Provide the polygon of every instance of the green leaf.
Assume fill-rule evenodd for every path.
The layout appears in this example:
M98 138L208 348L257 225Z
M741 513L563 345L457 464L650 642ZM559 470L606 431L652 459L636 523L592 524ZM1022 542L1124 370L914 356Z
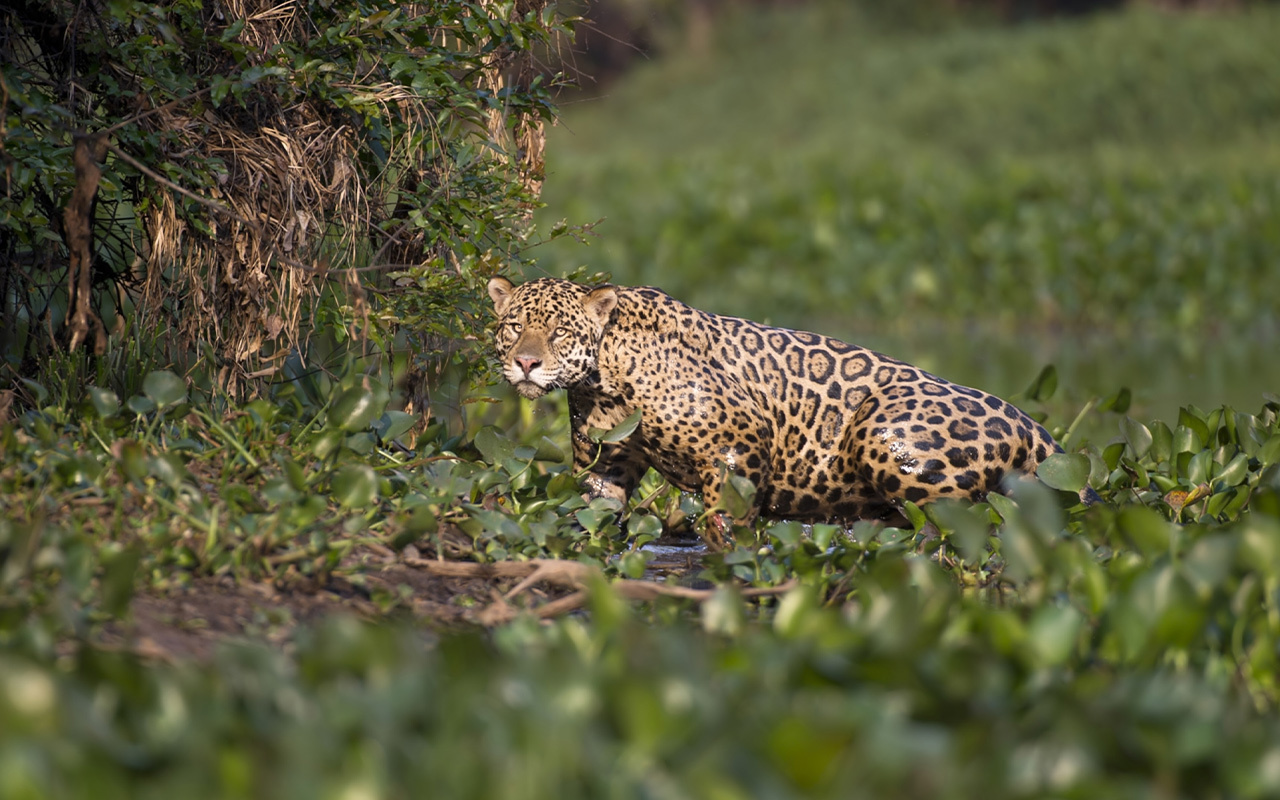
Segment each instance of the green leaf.
M142 395L133 395L126 403L126 407L131 411L140 416L156 411L156 404L150 399Z
M1166 424L1158 420L1154 420L1149 427L1152 438L1152 443L1149 453L1150 457L1157 463L1168 461L1170 457L1172 447L1173 433Z
M1280 462L1280 434L1275 434L1261 447L1257 454L1257 458L1264 466L1274 464Z
M1070 492L1078 492L1086 486L1090 470L1090 462L1086 455L1078 453L1052 453L1036 467L1036 475L1044 483L1054 489Z
M741 634L746 626L746 615L743 601L735 586L731 584L717 587L710 599L703 603L701 611L704 630L710 633L733 637Z
M486 426L477 433L474 440L475 446L481 453L487 463L497 465L515 457L515 444L509 439L504 436L493 426Z
M127 611L134 593L135 579L142 554L140 547L134 545L125 548L104 559L102 583L102 600L104 609L111 617L120 617Z
M1140 460L1147 454L1151 447L1153 442L1152 434L1145 425L1127 416L1120 423L1121 431L1132 452L1135 459Z
M1195 452L1199 450L1204 446L1204 442L1190 427L1183 425L1179 425L1174 432L1171 451L1175 455L1190 452Z
M647 560L644 552L637 551L629 551L622 556L618 561L619 571L626 577L635 580L643 578L647 568Z
M736 520L743 520L748 518L753 510L757 490L754 484L745 477L732 473L727 476L723 485L721 501L725 511Z
M349 388L342 393L335 402L329 414L329 422L347 432L361 431L368 428L373 421L382 415L386 400L379 404L377 394L370 385L361 384Z
M1208 481L1212 460L1212 450L1200 450L1191 457L1186 472L1186 480L1192 485L1197 485Z
M1132 545L1144 556L1149 558L1168 552L1172 538L1172 525L1156 512L1142 506L1131 505L1123 508L1116 519L1121 532Z
M588 435L591 441L598 443L617 443L626 439L636 430L641 420L642 410L637 408L634 412L613 428L606 431L596 428L589 428Z
M1199 441L1203 444L1209 444L1209 428L1201 415L1192 407L1182 407L1179 412L1178 424L1189 428L1199 437Z
M262 496L271 504L278 505L295 501L301 494L291 486L287 478L283 476L278 476L267 481L262 487Z
M588 507L575 512L575 517L584 530L591 534L597 534L609 522L615 517L613 513L594 508Z
M543 436L538 443L533 459L536 461L544 462L561 463L565 461L565 453L557 444L547 437Z
M143 393L154 402L157 407L162 409L183 402L187 399L187 386L185 381L169 370L158 370L150 373L143 380Z
M1069 605L1041 607L1033 616L1027 630L1027 644L1038 665L1043 666L1058 666L1066 662L1075 648L1083 617L1075 608Z
M421 418L417 415L397 410L387 410L374 425L374 431L383 443L394 441L412 428Z
M1131 403L1131 390L1127 387L1122 387L1113 395L1102 402L1099 406L1099 411L1110 411L1122 414L1126 413L1130 407Z
M812 587L804 584L798 584L787 592L780 601L773 620L774 630L783 638L794 638L810 628L812 622L816 622L821 612L819 602Z
M985 513L980 513L979 507L953 501L944 501L932 504L929 508L942 529L948 533L948 540L953 543L963 558L970 563L981 563L986 553L990 524Z
M912 526L916 533L920 532L929 521L926 515L915 502L907 501L903 501L903 513Z
M26 378L19 378L20 382L35 396L37 406L43 407L48 399L49 394L46 388L41 384Z
M1235 487L1244 481L1248 474L1248 468L1249 458L1241 452L1226 465L1220 475L1216 477L1216 482L1226 487Z
M119 411L120 405L118 397L113 391L89 385L86 390L93 408L98 416L103 419L111 418Z
M1206 504L1205 508L1205 512L1209 517L1216 518L1220 515L1229 503L1236 497L1236 493L1243 490L1229 488L1212 495Z
M1028 399L1042 402L1051 399L1056 390L1058 383L1058 378L1055 365L1050 364L1045 366L1025 392Z
M230 42L240 35L245 26L246 20L242 18L234 21L223 31L219 38L222 43L226 43Z
M363 464L346 464L335 472L331 481L331 490L335 499L345 507L353 509L366 508L378 498L378 481L376 473L370 466Z
M1114 442L1106 447L1103 451L1102 456L1104 463L1109 471L1113 471L1119 466L1125 447L1125 442Z
M628 520L627 531L630 537L646 536L655 537L661 534L663 529L662 522L656 516L646 513L633 513Z
M987 498L988 504L994 509L1004 522L1009 522L1016 512L1017 506L1011 499L1001 494L995 493L990 493Z
M175 488L190 478L185 466L178 454L171 452L166 452L155 456L147 460L149 473L166 485Z
M803 526L797 521L784 521L773 525L765 532L770 536L774 537L784 546L793 548L799 544L803 537Z
M316 437L312 444L312 452L317 458L324 459L337 451L344 438L341 430L335 428L323 431Z

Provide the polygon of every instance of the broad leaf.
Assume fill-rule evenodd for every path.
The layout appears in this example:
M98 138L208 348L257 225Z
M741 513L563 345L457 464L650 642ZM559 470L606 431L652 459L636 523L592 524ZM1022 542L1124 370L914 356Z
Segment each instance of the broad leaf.
M376 419L382 415L386 400L379 404L377 394L371 387L363 384L348 388L336 400L329 414L330 423L348 432L364 430Z
M378 479L374 470L366 464L346 464L336 471L331 482L331 490L336 500L345 507L355 509L367 507L378 498Z
M613 428L608 430L592 428L587 432L591 441L599 443L617 443L625 440L635 431L641 421L642 411L637 408L634 412Z
M1076 453L1055 453L1050 455L1036 467L1036 475L1040 480L1051 488L1069 492L1078 492L1086 486L1090 470L1090 463L1087 455Z
M150 373L143 380L143 393L154 402L157 407L162 409L185 401L187 397L187 386L184 380L169 370L158 370Z
M1150 451L1153 441L1153 437L1147 426L1127 416L1120 423L1121 431L1133 454L1135 459L1141 459Z
M105 419L112 417L119 411L120 403L117 395L113 391L90 385L86 390L92 406L99 417Z

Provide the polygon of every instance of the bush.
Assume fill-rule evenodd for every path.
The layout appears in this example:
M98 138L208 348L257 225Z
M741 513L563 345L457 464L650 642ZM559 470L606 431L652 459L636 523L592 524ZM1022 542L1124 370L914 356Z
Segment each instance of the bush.
M529 50L564 28L547 4L354 2L278 5L254 2L215 7L181 0L157 5L130 0L83 11L75 3L21 4L0 11L6 45L3 159L6 191L0 197L5 379L39 376L52 351L84 341L99 355L119 348L129 336L158 335L168 362L188 366L200 357L228 390L279 370L290 352L308 353L309 343L371 336L385 349L408 346L393 339L403 321L413 325L418 352L449 351L447 341L476 333L481 323L466 312L483 280L503 259L518 259L541 181L541 126L551 115L547 82L532 72ZM82 187L83 209L63 215L74 187Z

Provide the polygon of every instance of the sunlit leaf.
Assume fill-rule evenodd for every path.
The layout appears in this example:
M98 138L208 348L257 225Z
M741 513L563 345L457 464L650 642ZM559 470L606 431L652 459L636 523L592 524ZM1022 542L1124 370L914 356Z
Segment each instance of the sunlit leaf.
M1036 467L1036 476L1047 485L1054 489L1071 492L1077 492L1086 486L1090 471L1090 463L1087 456L1077 453L1052 453Z
M599 443L616 443L626 440L637 428L641 420L642 410L638 408L612 429L606 430L592 428L587 432L591 441Z
M1204 443L1193 429L1184 425L1180 425L1175 429L1172 444L1172 453L1177 454L1197 451L1203 447Z
M1187 427L1196 434L1202 446L1209 443L1209 428L1200 412L1192 407L1184 407L1179 411L1178 424Z
M365 429L382 414L385 401L379 404L375 391L367 385L361 384L346 389L335 401L329 413L330 423L348 432L361 431Z
M1172 447L1173 433L1163 421L1154 420L1149 427L1152 439L1149 455L1155 462L1163 462L1169 459Z
M1241 452L1233 458L1216 478L1215 482L1227 487L1235 487L1245 480L1248 474L1249 457Z
M1141 459L1146 456L1152 445L1153 441L1152 434L1145 425L1127 416L1120 423L1121 431L1135 459Z
M1257 454L1258 460L1264 465L1268 465L1280 463L1280 433L1272 436L1260 449Z

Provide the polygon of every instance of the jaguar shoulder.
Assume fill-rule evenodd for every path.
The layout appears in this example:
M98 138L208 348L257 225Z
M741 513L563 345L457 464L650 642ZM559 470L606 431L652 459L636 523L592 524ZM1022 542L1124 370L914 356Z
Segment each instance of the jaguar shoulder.
M819 334L778 328L697 310L654 288L607 286L591 288L563 280L539 279L516 286L499 276L487 286L498 317L496 347L505 378L525 397L534 398L559 387L568 390L575 466L589 471L585 483L590 494L625 500L650 466L681 489L701 492L708 508L718 507L728 471L743 476L756 486L757 511L775 518L838 521L896 518L904 500L920 504L950 496L978 500L999 487L1007 473L1029 473L1059 447L1047 431L1022 411L996 396L945 380L887 356ZM590 428L610 429L640 409L640 426L623 442L599 445L587 437ZM1081 500L1097 499L1087 488Z

